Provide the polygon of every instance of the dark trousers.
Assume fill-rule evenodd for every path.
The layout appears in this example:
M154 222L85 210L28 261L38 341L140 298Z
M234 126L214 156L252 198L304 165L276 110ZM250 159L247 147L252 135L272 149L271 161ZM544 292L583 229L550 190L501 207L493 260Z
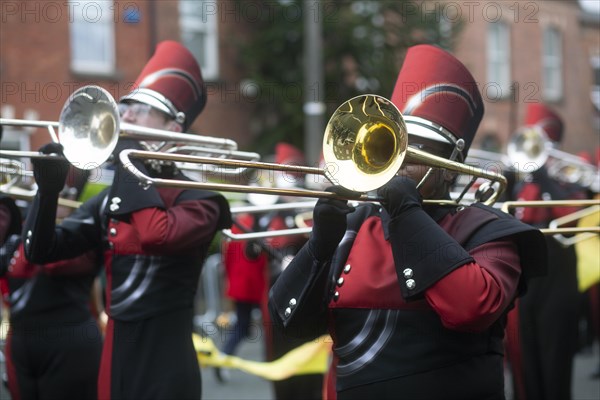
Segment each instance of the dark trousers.
M97 383L102 345L102 336L95 321L91 319L82 323L66 323L54 326L40 326L33 323L26 326L15 323L9 334L6 350L10 392L14 400L54 399L59 400L71 399L92 400L97 399Z
M133 399L158 400L201 399L202 391L200 370L192 340L192 309L171 311L145 320L128 322L120 321L109 321L99 383L99 399L128 400Z
M522 367L525 398L520 400L568 400L572 398L571 389L572 384L573 360L578 344L578 320L579 298L576 270L576 256L573 247L564 248L552 238L548 238L549 263L547 276L533 279L529 282L527 293L519 300L519 331L521 346Z
M234 354L236 349L241 342L248 336L250 328L252 312L255 309L261 308L259 304L249 302L237 301L235 303L237 321L232 331L227 331L227 336L223 351L226 354Z

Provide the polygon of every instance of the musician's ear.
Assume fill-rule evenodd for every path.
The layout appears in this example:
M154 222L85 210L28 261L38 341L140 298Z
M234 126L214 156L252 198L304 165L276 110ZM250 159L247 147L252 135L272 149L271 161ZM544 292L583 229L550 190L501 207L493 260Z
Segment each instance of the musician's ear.
M183 129L181 125L174 120L170 120L167 125L167 130L173 131L174 132L179 133L183 132Z

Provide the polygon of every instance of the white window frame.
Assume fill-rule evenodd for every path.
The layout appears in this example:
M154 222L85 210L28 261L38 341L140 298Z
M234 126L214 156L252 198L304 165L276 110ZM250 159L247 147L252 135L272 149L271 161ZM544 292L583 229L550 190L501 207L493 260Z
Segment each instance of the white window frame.
M563 41L561 32L556 26L549 26L544 28L542 36L542 67L543 85L542 92L544 100L553 101L557 101L563 98Z
M590 64L592 68L593 78L590 96L596 110L600 112L600 55L590 56Z
M183 0L179 2L180 26L180 32L183 44L194 54L202 70L202 75L205 80L216 80L219 76L218 30L218 12L219 2L215 0ZM199 38L203 42L200 48L193 43Z
M510 32L509 25L501 21L490 23L487 30L487 79L488 83L493 84L500 90L501 98L508 98L511 94L511 63Z
M69 21L71 60L70 66L73 72L84 74L92 74L111 75L116 72L114 9L113 1L69 0Z

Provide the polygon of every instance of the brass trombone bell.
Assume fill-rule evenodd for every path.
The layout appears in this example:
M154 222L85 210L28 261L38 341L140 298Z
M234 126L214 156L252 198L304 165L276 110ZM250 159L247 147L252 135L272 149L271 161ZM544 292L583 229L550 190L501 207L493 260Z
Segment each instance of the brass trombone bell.
M326 177L333 183L355 192L369 192L382 186L390 180L400 169L408 147L408 137L406 125L400 112L392 102L382 97L373 95L355 97L343 103L332 115L326 127L323 143L323 157L327 167L324 172Z
M550 142L542 128L536 125L532 125L523 127L516 131L507 145L507 155L513 166L518 172L534 172L543 166L546 162L548 158L550 150Z
M513 168L522 173L530 173L540 169L543 165L548 165L548 175L563 182L575 184L588 188L594 188L600 175L599 168L572 154L555 149L542 127L535 125L520 128L511 138L507 146L507 156L511 163Z

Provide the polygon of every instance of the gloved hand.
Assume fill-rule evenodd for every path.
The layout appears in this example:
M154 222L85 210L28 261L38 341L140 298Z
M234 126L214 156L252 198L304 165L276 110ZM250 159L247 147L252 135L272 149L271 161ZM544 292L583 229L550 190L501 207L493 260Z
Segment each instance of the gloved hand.
M319 199L313 211L313 223L312 234L309 240L309 246L314 256L321 261L325 261L331 257L344 235L347 228L346 216L355 210L354 207L348 205L347 200L329 199ZM325 190L344 196L351 197L346 189L338 186L333 186Z
M63 155L63 147L61 144L52 142L42 146L39 151L44 154L56 154L56 157L38 158L32 158L32 162L34 175L40 193L57 195L63 190L69 170L70 164Z
M420 208L422 203L422 198L416 186L416 182L412 178L401 176L396 176L378 190L378 195L383 198L382 204L392 219L413 208L418 207Z
M250 240L245 243L244 250L244 254L247 259L251 261L258 259L262 252L262 249L258 242L254 240Z

